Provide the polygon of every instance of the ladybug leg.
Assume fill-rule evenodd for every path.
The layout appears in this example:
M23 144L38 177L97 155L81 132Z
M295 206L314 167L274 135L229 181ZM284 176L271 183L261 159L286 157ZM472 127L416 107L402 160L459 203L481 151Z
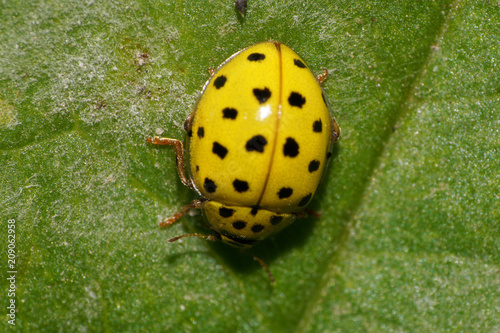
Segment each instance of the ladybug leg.
M308 216L312 216L316 218L320 218L322 214L322 213L309 208L306 208L305 210L308 215Z
M169 239L168 242L174 242L178 240L179 239L186 237L196 237L203 238L210 241L217 241L218 239L213 235L206 235L195 233L191 233L189 234L185 234Z
M245 17L245 13L247 8L247 0L236 0L234 4L235 6L235 7L242 17Z
M304 209L304 210L293 214L298 218L304 218L310 216L312 216L316 218L320 218L322 213L309 208Z
M189 204L185 206L178 212L171 217L166 219L160 223L160 227L165 227L170 225L176 222L180 218L189 212L190 209L198 209L202 208L204 204L204 200L196 199ZM196 237L203 238L210 241L217 241L221 238L216 235L207 235L196 233L190 233L174 237L168 240L168 242L174 242L182 238L189 237Z
M341 131L339 126L338 124L333 117L331 118L332 124L332 143L335 143L338 139L340 136Z
M317 78L317 80L320 85L324 82L328 75L329 74L327 69L323 69L323 73L318 75Z
M166 219L162 222L160 223L160 227L165 227L174 223L180 218L189 212L190 209L200 209L203 205L203 201L199 199L195 199L197 200L194 200L189 204L185 206L178 212L171 217L170 217ZM188 235L184 235L176 239L181 238L186 236Z
M157 145L173 145L175 150L177 166L178 175L183 184L187 186L193 190L194 187L190 179L186 177L185 172L184 150L182 142L179 140L168 138L161 138L156 136L152 138L150 136L145 140L149 143Z
M184 130L189 134L191 132L192 128L192 121L194 117L195 111L196 109L192 111L185 120L183 126Z

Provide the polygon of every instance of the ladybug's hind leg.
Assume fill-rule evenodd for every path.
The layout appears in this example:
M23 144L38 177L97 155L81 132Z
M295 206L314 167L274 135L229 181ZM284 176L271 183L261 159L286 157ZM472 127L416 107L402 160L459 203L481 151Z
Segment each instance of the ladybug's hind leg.
M341 131L340 128L340 127L334 118L333 117L331 118L332 124L332 144L336 142L340 136Z
M178 174L180 179L182 183L192 189L195 188L194 187L190 179L186 177L185 172L184 148L182 142L182 141L174 139L168 138L163 138L156 136L152 138L149 137L145 140L149 143L157 145L173 145L175 150Z
M323 73L319 74L317 77L317 82L321 85L326 79L328 75L329 74L327 69L323 69Z

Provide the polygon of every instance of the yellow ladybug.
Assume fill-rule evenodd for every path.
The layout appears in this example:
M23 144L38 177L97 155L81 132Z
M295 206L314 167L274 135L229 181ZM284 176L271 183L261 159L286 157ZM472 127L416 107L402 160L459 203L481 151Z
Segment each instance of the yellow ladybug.
M330 114L321 85L328 72L316 78L300 57L291 49L282 43L271 41L256 44L234 54L215 70L203 88L200 98L184 124L187 135L186 149L189 160L187 164L190 177L185 176L184 146L180 140L156 137L146 139L151 143L159 145L174 145L176 154L179 177L185 185L197 191L202 196L160 225L164 226L172 224L192 208L202 210L215 235L207 236L196 234L183 235L170 241L186 236L201 236L212 240L221 239L224 243L241 248L250 248L257 242L281 230L297 218L307 215L304 210L313 197L328 163L333 144L340 135L339 126Z

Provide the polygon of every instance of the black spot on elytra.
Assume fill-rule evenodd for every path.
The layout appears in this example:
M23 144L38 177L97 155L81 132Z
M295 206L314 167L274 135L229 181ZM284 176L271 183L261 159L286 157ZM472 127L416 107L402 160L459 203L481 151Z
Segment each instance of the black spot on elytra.
M265 59L265 54L259 53L253 53L249 55L247 59L250 61L260 61Z
M209 193L213 193L215 192L217 187L213 180L209 179L210 178L205 178L204 182L204 186L205 190Z
M227 208L223 207L222 207L220 208L219 209L219 215L222 217L226 218L231 217L234 213L235 211L232 209Z
M275 215L271 217L270 222L272 225L276 225L280 223L283 219L283 218L284 217Z
M248 140L245 147L248 152L252 151L256 151L261 153L264 151L264 147L267 143L267 141L264 136L260 135L257 135Z
M295 157L298 155L299 151L299 147L298 143L292 138L290 137L286 139L286 143L284 144L283 149L284 156Z
M188 137L192 137L192 130L190 130L188 131L187 132Z
M218 77L214 80L214 86L217 88L215 89L219 89L224 86L227 80L227 78L223 75L222 75Z
M232 120L236 119L238 113L236 109L232 108L225 108L222 110L223 114L223 118L226 119L232 119Z
M224 159L228 152L227 148L226 148L217 142L214 142L212 152L217 155L222 159Z
M200 171L199 170L199 166L197 164L196 166L196 172Z
M296 92L292 92L289 96L288 101L291 106L302 108L306 101L305 97L301 95L302 94Z
M247 223L244 221L239 220L232 223L233 228L234 228L238 230L244 229L245 228Z
M197 133L197 134L200 139L204 137L204 129L203 127L199 127Z
M253 89L253 93L259 102L261 104L265 103L270 97L271 95L271 91L266 87L263 89L259 89L257 88Z
M257 207L252 207L252 210L251 208L250 214L254 216L257 215L259 208Z
M318 170L320 165L320 161L316 160L312 160L309 164L308 169L309 172L311 173Z
M282 188L281 188L277 194L280 200L281 199L287 198L291 196L293 192L293 190L292 188L284 187Z
M254 233L257 233L263 230L264 228L264 226L260 224L256 224L251 227L251 231Z
M312 193L309 193L309 194L302 198L299 203L298 206L301 207L306 206L310 200L312 196Z
M236 191L240 193L242 193L248 191L249 187L248 182L237 179L236 178L233 182L233 186Z
M323 126L322 125L322 120L320 119L318 120L316 120L313 124L313 131L317 133L321 133L322 131Z
M294 59L294 63L297 67L302 68L306 68L306 66L302 61L298 59Z

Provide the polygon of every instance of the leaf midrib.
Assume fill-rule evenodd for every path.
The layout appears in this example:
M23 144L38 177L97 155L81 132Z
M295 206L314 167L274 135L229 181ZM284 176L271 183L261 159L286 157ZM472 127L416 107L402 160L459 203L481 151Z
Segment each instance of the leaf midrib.
M351 228L355 227L355 219L362 204L366 193L370 186L372 177L377 169L383 164L383 157L386 156L385 152L390 149L388 143L395 132L391 129L399 123L400 123L404 116L416 110L415 95L415 91L418 85L426 74L428 66L434 60L431 46L435 45L439 47L440 41L445 34L458 9L457 0L452 3L452 9L448 9L439 27L435 29L436 33L431 41L428 45L425 55L425 59L421 64L420 68L415 72L410 85L403 91L402 96L395 109L399 111L392 113L396 115L387 122L386 130L381 138L380 148L375 155L374 161L369 169L370 171L362 182L361 190L358 196L358 200L352 204L353 209L349 211L345 229ZM325 267L318 274L319 278L319 282L311 293L309 300L303 307L304 311L298 314L300 318L294 332L306 332L310 329L314 311L321 302L322 298L321 296L322 292L328 285L332 279L335 271L335 266L344 255L352 234L346 230L342 234L338 239L338 245L333 255L327 256L324 265L320 264L319 267Z

